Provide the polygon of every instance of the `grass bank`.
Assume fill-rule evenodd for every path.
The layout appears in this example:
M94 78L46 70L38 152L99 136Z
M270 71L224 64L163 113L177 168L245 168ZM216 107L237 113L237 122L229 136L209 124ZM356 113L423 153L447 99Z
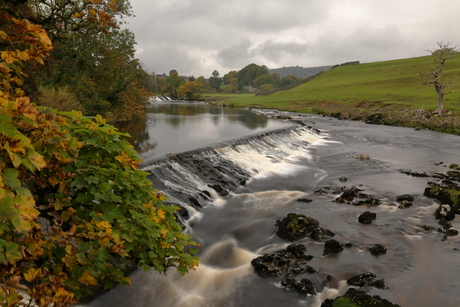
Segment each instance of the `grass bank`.
M224 95L216 94L205 95L205 100L237 107L251 107L270 108L295 112L321 114L342 118L367 121L378 124L394 125L428 129L460 135L460 91L450 93L445 96L445 107L449 113L442 116L431 114L437 107L437 98L434 87L422 87L420 74L430 71L434 63L432 56L343 66L328 71L313 80L286 91L282 91L266 96L257 97L253 94L228 94ZM445 67L445 78L460 79L460 57L447 61Z

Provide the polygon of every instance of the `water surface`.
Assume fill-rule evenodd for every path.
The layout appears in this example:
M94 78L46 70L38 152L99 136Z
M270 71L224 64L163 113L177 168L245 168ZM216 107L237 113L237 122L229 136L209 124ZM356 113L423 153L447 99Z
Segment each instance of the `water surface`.
M206 104L202 102L192 102L169 101L165 102L154 102L147 106L147 119L119 126L121 131L130 133L132 137L131 142L144 160L158 158L170 153L176 153L203 147L216 143L225 141L248 135L283 127L291 124L278 120L272 119L240 109L220 107Z
M348 289L347 279L360 273L373 272L380 279L384 279L388 289L364 288L371 294L380 296L405 307L460 306L460 236L453 236L442 242L443 234L435 230L426 232L421 226L428 225L436 229L440 227L432 214L439 204L423 195L427 182L437 180L432 177L412 177L402 173L401 168L432 175L439 172L445 173L450 162L460 164L460 137L426 130L418 131L408 128L368 125L361 122L345 121L310 115L298 115L298 119L320 130L320 134L305 127L282 130L278 133L250 138L197 152L195 157L183 164L179 161L166 159L147 165L144 169L150 173L149 179L174 203L182 206L186 229L201 244L200 265L196 270L182 277L173 269L166 275L138 270L132 275L133 287L118 286L90 303L90 307L121 307L125 306L154 307L222 306L231 307L260 306L298 306L319 307L324 299L341 295ZM308 297L281 287L281 278L263 278L257 275L250 263L255 257L282 249L291 243L276 236L276 221L293 212L307 215L318 220L322 227L332 230L340 244L353 243L351 247L334 256L323 256L324 243L328 238L316 241L307 236L295 242L305 244L309 255L314 256L309 264L320 272L306 275L314 284L318 295ZM219 195L213 188L208 175L200 176L199 171L208 171L199 164L206 161L215 166L216 174L228 166L236 165L251 175L246 184L225 195ZM328 188L357 186L366 193L378 197L382 204L377 207L362 207L333 201L339 194L322 193ZM416 198L412 207L405 209L398 209L397 197L404 194L413 194ZM157 111L162 121L173 122L180 127L182 117L169 117L163 113L176 106L158 106ZM197 113L192 121L208 121L206 131L212 134L213 113ZM370 225L359 224L358 216L365 211L377 213L377 219ZM379 257L372 256L367 249L374 244L383 244L387 249L387 253ZM232 112L230 118L238 122L239 110L215 109L217 115ZM266 129L268 125L257 122L248 125L256 127ZM452 223L454 229L460 228L458 216ZM191 195L199 201L200 205L189 201ZM231 172L226 171L223 178L231 179ZM348 178L346 182L338 181L343 175ZM324 286L326 275L332 281ZM302 198L312 199L309 203L301 202ZM369 159L360 159L360 155L369 156ZM223 133L220 137L231 137ZM262 123L263 119L254 117Z

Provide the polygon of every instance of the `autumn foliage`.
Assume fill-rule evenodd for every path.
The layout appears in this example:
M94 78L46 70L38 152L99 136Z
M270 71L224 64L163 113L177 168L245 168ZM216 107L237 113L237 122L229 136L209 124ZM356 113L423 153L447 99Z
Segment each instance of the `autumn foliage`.
M1 47L0 76L0 305L6 306L28 305L31 298L38 306L67 306L87 294L98 285L109 289L114 283L129 284L130 280L124 274L125 259L146 270L153 268L162 273L172 266L185 273L197 265L196 250L192 247L197 245L188 235L183 234L174 214L178 208L162 205L164 197L153 188L145 173L138 169L139 157L126 139L127 135L119 132L100 116L86 117L76 111L59 113L52 108L40 107L31 102L24 88L28 81L25 69L31 65L41 65L53 48L46 31L26 18L17 19L12 12L16 7L2 3L0 7L0 43ZM124 95L135 95L136 92L125 91Z

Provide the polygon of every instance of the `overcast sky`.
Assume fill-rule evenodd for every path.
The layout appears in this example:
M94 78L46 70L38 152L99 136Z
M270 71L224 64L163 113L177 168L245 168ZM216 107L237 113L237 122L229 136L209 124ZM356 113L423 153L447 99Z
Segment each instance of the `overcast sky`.
M128 28L135 34L137 43L137 55L147 72L167 73L174 68L182 75L208 78L215 69L222 76L232 70L238 70L251 63L276 68L286 66L297 66L307 67L337 64L350 61L371 62L427 55L427 49L435 49L437 42L451 42L455 45L460 45L460 0L130 0L135 16L128 19Z

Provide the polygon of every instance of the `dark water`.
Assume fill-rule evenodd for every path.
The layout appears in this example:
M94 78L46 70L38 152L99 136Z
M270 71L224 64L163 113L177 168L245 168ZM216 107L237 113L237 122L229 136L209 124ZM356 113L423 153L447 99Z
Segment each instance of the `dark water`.
M209 187L206 178L201 178L179 163L166 160L144 167L151 173L152 181L161 181L162 191L188 211L187 229L202 246L200 254L201 263L197 270L183 277L172 270L165 277L153 272L136 271L132 276L133 286L116 288L92 302L89 306L138 306L142 307L165 306L320 306L324 299L340 295L347 291L346 279L365 272L372 272L390 288L385 290L365 288L371 295L378 295L402 306L430 307L435 306L460 306L460 250L459 236L441 242L443 235L435 231L425 231L420 226L425 225L440 228L432 214L438 205L422 194L430 178L411 177L399 172L404 169L431 174L446 171L449 163L460 163L460 137L428 131L417 131L413 129L372 125L308 115L297 117L308 125L320 129L320 133L302 127L254 139L247 142L230 143L198 154L216 163L231 162L246 170L252 179L229 195L221 197ZM301 213L317 219L323 227L335 232L335 239L341 243L349 242L354 245L335 256L323 256L324 240L318 242L308 237L297 241L306 245L308 254L315 256L309 263L321 273L306 275L315 285L318 295L307 297L280 287L281 278L261 278L255 274L250 262L255 257L284 248L290 243L276 236L275 221L292 212ZM332 186L359 186L365 193L377 196L383 203L377 207L361 207L332 202L339 195L314 193ZM205 190L213 197L201 208L180 200L175 193L179 191L190 194ZM403 194L412 194L417 197L413 206L407 209L399 209L396 197ZM358 216L365 211L377 212L377 219L370 225L359 224ZM371 255L366 249L377 242L387 248L387 254L377 257ZM325 288L321 285L327 275L332 276L331 284ZM453 219L453 229L459 229L460 223ZM313 201L309 203L297 201L306 197ZM347 176L348 182L339 182L341 176ZM360 160L360 155L370 157Z
M236 108L223 108L205 104L201 102L155 102L147 106L148 115L146 119L119 126L121 131L130 133L132 137L130 141L144 160L161 157L169 153L175 153L207 146L213 143L220 142L248 135L282 127L289 123L272 119Z

